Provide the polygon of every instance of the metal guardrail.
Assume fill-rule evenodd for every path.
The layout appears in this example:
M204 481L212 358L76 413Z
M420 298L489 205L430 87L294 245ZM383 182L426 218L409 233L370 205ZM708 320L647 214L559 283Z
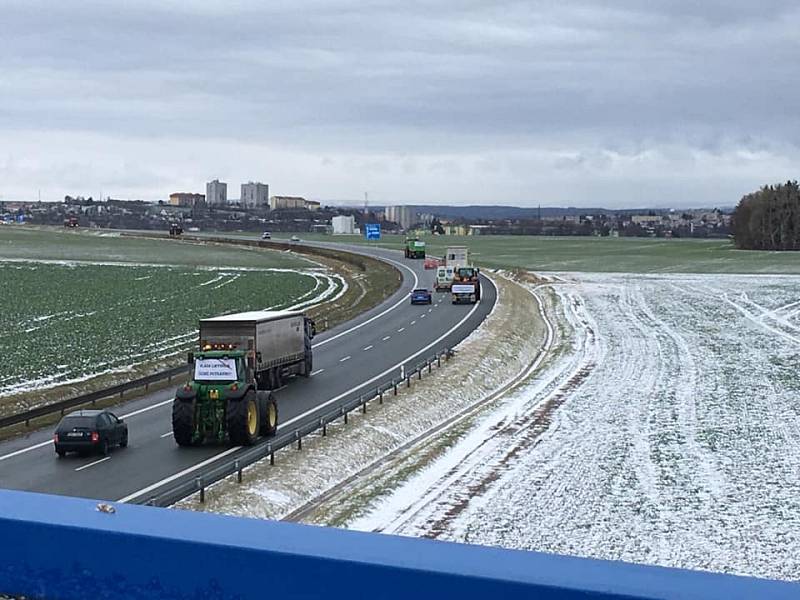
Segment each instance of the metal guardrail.
M252 447L245 449L233 458L207 468L193 478L182 481L167 489L163 489L157 494L136 498L132 503L152 506L167 507L195 493L199 493L201 502L205 501L205 488L234 474L238 475L237 480L241 483L243 469L259 461L269 458L271 464L275 464L275 453L282 449L296 444L298 449L302 449L303 438L311 434L321 430L323 436L327 436L327 425L341 418L346 425L348 421L348 414L359 409L366 414L369 402L377 400L381 405L386 395L396 396L400 387L410 387L413 378L421 379L425 369L430 373L434 364L440 367L442 360L448 361L455 354L454 350L448 348L419 363L401 378L393 378L389 381L377 386L369 392L343 402L325 414L293 429L263 441Z
M188 365L181 365L171 369L152 374L141 378L53 403L40 406L27 411L0 418L0 429L22 423L28 426L31 420L41 417L59 413L63 415L66 410L81 405L90 404L94 405L99 400L111 397L118 394L122 397L126 391L142 387L146 388L151 384L165 379L169 380L188 371Z

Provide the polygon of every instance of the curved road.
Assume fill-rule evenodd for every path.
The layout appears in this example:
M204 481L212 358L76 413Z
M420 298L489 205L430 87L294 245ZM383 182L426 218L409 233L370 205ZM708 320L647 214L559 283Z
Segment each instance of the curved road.
M425 271L421 260L405 260L399 252L360 246L347 246L348 250L385 258L397 266L404 276L400 290L377 307L348 322L321 334L314 341L314 371L310 379L296 378L275 393L279 406L281 432L316 418L342 401L358 396L399 375L401 365L409 368L443 349L454 346L478 326L490 311L496 299L495 287L484 279L482 301L476 305L451 305L447 294L434 294L433 306L410 306L407 293L415 286L433 288L434 271ZM194 476L203 467L241 451L238 447L212 446L180 448L175 444L171 431L171 408L174 386L111 408L129 424L130 444L127 449L114 449L108 457L56 457L51 440L52 428L36 431L24 437L0 443L0 487L116 501L143 501L163 487Z

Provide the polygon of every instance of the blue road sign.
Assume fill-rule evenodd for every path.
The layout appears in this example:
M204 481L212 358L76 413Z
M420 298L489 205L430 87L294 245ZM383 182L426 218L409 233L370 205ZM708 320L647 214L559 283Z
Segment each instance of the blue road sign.
M381 224L365 224L365 236L367 240L381 240Z

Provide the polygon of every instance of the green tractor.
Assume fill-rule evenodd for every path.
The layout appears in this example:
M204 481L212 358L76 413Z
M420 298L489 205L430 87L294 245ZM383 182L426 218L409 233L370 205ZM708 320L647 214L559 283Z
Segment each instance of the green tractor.
M425 259L426 255L426 244L417 237L407 237L405 241L405 258L416 259Z
M278 413L277 404L271 392L257 389L253 357L248 358L248 352L240 350L210 350L189 354L189 361L194 367L193 378L177 390L173 403L172 418L173 435L179 446L193 446L208 441L222 443L227 439L233 445L251 446L259 436L273 436L278 430Z

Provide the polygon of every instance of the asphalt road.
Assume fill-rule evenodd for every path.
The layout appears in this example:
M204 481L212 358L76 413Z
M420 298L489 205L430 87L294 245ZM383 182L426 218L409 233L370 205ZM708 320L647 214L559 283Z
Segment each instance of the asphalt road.
M367 393L378 385L400 375L401 366L410 367L439 351L454 346L479 325L494 305L497 292L492 284L484 281L482 301L476 305L451 305L448 294L434 294L433 306L411 306L407 295L413 287L433 287L434 271L424 271L422 260L406 260L396 251L354 246L347 249L393 260L405 278L400 290L380 305L355 319L325 332L314 340L314 371L310 379L294 378L275 393L279 404L280 432L317 418L342 401ZM223 458L235 457L238 447L212 446L181 448L175 444L171 431L171 407L174 388L168 388L125 403L111 409L128 422L130 441L127 449L114 449L108 457L79 457L71 454L60 460L54 453L51 428L34 432L24 437L0 443L0 487L116 501L139 501L154 494L162 487L195 475L199 469Z

